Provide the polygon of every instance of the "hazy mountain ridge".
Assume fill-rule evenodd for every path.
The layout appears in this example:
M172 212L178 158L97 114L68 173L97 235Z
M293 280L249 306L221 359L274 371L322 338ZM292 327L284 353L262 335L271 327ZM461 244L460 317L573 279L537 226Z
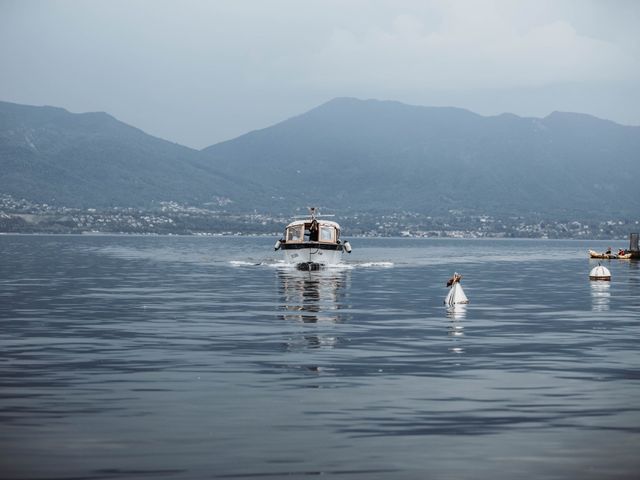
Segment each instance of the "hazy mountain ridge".
M333 100L305 114L276 125L203 150L224 172L225 166L244 169L251 165L250 177L280 187L286 202L324 203L333 208L373 209L402 209L439 212L459 208L504 214L531 211L546 213L586 214L606 210L637 212L640 202L634 182L639 170L640 127L627 127L586 115L555 112L544 119L521 117L510 114L484 117L463 109L435 107L416 107L390 101L346 99ZM286 185L300 185L299 194L293 193Z
M459 108L410 106L398 102L339 98L283 122L198 151L150 136L103 113L72 114L61 108L25 106L0 102L0 192L37 201L78 206L143 206L155 201L175 200L196 205L231 198L235 210L286 211L314 204L338 211L412 211L441 214L453 209L501 215L536 212L544 215L586 218L612 212L633 216L640 210L640 196L635 183L640 167L640 127L628 127L582 114L555 112L542 119L505 114L487 117Z
M198 151L151 136L138 129L125 124L105 113L92 113L74 114L56 107L34 107L0 102L0 164L3 172L0 176L0 191L18 198L27 198L35 201L72 206L142 206L156 201L177 200L194 203L207 203L218 197L238 196L238 192L242 192L246 183L214 171L212 167L197 162Z

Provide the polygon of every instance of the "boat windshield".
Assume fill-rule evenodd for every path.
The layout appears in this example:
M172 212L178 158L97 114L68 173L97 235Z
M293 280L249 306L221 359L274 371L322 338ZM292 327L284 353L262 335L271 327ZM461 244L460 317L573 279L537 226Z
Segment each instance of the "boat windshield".
M301 242L303 239L303 225L299 225L297 226L292 226L287 228L286 235L286 242Z
M286 228L285 233L285 241L290 243L309 242L336 243L338 242L339 234L339 229L332 225L319 225L316 223L304 223L306 224L291 225Z
M320 229L320 237L319 237L321 242L335 242L336 240L336 230L334 227L328 226L321 226Z

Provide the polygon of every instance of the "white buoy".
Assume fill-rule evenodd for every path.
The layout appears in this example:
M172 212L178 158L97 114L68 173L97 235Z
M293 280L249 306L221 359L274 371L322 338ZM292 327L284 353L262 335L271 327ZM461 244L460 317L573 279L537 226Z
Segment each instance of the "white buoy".
M460 282L462 275L454 273L453 277L448 281L447 286L451 286L451 289L445 299L444 303L451 306L457 304L465 304L470 303L462 288Z
M611 274L609 270L605 267L599 264L599 265L595 267L591 270L589 275L589 279L592 280L611 281Z

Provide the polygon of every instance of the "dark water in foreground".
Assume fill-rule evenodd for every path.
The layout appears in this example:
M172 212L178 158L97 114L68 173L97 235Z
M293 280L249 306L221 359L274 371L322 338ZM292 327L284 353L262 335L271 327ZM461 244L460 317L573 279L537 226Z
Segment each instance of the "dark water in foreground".
M4 479L219 478L303 478L314 476L361 479L515 479L592 479L639 478L640 466L640 262L605 261L614 278L610 284L588 282L588 272L596 263L585 258L587 248L604 249L603 242L352 239L354 250L346 267L322 272L296 272L274 265L273 238L206 238L75 236L0 236L0 477ZM465 275L462 284L471 302L465 310L449 311L441 304L447 292L443 284L455 270Z

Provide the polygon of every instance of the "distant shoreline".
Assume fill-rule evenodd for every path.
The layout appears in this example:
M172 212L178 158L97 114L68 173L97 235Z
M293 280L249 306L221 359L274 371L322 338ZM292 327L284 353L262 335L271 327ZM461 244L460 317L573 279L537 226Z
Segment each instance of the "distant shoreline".
M235 237L250 238L267 238L272 239L281 235L279 234L261 234L245 233L223 234L184 234L162 233L142 233L106 232L62 233L44 232L0 232L0 237L17 236L28 236L75 237L156 237L201 238L231 238ZM344 235L351 239L382 240L390 239L397 240L422 240L426 241L441 240L466 241L514 241L567 242L613 242L628 241L628 238L552 238L530 237L447 237L443 236L439 237L423 237L389 236Z

